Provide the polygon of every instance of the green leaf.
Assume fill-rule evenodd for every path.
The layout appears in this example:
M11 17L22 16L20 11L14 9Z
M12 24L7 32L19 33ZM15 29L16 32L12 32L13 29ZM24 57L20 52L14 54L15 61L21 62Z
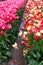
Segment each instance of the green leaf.
M41 41L40 44L41 54L43 54L43 41Z
M33 47L36 52L40 52L40 46L38 42L34 40L33 43Z
M43 10L40 11L43 12Z
M39 64L39 65L43 65L43 61L42 60Z
M37 52L37 60L39 60L41 56L40 53Z
M7 51L5 54L5 55L10 57L12 55L10 51Z
M31 58L29 61L29 65L38 65L38 62Z
M7 56L2 56L2 59L6 60L7 58Z
M32 58L36 58L38 56L33 52L29 52L32 54L30 55L34 57Z

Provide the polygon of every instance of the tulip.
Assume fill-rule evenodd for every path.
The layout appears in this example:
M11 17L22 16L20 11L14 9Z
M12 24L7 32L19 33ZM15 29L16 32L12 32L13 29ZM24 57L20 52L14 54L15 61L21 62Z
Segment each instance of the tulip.
M7 24L6 27L6 29L11 30L9 29L13 29L12 28L11 24Z
M38 40L39 36L34 36L34 40Z
M10 30L12 27L11 22L14 22L14 20L18 20L19 18L19 16L17 16L17 12L23 7L24 7L24 2L25 4L26 0L8 0L4 3L5 2L0 2L0 29L3 30L7 30L5 29ZM6 26L6 24L7 24L7 25Z

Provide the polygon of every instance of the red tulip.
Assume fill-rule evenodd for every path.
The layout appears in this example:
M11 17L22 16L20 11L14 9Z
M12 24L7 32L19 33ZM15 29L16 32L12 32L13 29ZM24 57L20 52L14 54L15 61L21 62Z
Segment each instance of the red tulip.
M34 40L38 40L39 37L38 36L34 36Z
M16 58L15 60L13 60L14 63L18 63L17 62Z

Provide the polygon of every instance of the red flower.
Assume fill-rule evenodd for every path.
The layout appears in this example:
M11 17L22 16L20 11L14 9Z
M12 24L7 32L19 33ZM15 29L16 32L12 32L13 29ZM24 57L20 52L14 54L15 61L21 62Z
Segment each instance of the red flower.
M34 40L38 40L39 37L38 36L34 36Z
M24 42L25 45L28 45L30 43L28 42Z
M32 46L28 47L31 49L34 47Z
M32 49L33 48L32 44L31 46L26 46L26 48L28 48Z
M28 46L27 45L31 43L29 42L24 42L24 45Z
M18 63L17 62L16 58L15 60L13 60L14 63Z
M25 27L22 27L22 30L25 30Z

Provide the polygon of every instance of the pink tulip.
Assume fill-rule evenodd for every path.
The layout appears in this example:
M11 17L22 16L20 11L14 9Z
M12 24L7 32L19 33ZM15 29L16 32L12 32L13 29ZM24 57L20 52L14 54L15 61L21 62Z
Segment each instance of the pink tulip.
M7 29L6 28L4 25L0 28L3 30Z
M7 24L6 27L6 29L11 30L9 29L13 29L12 28L11 24Z
M26 0L8 0L4 2L0 2L0 28L3 32L4 29L6 32L6 28L8 30L12 29L11 21L12 22L14 22L14 20L18 20L19 18L19 16L17 16L17 12L21 9L19 8L23 8L24 6L24 2L25 4Z
M6 33L4 31L0 31L0 35L5 35Z

